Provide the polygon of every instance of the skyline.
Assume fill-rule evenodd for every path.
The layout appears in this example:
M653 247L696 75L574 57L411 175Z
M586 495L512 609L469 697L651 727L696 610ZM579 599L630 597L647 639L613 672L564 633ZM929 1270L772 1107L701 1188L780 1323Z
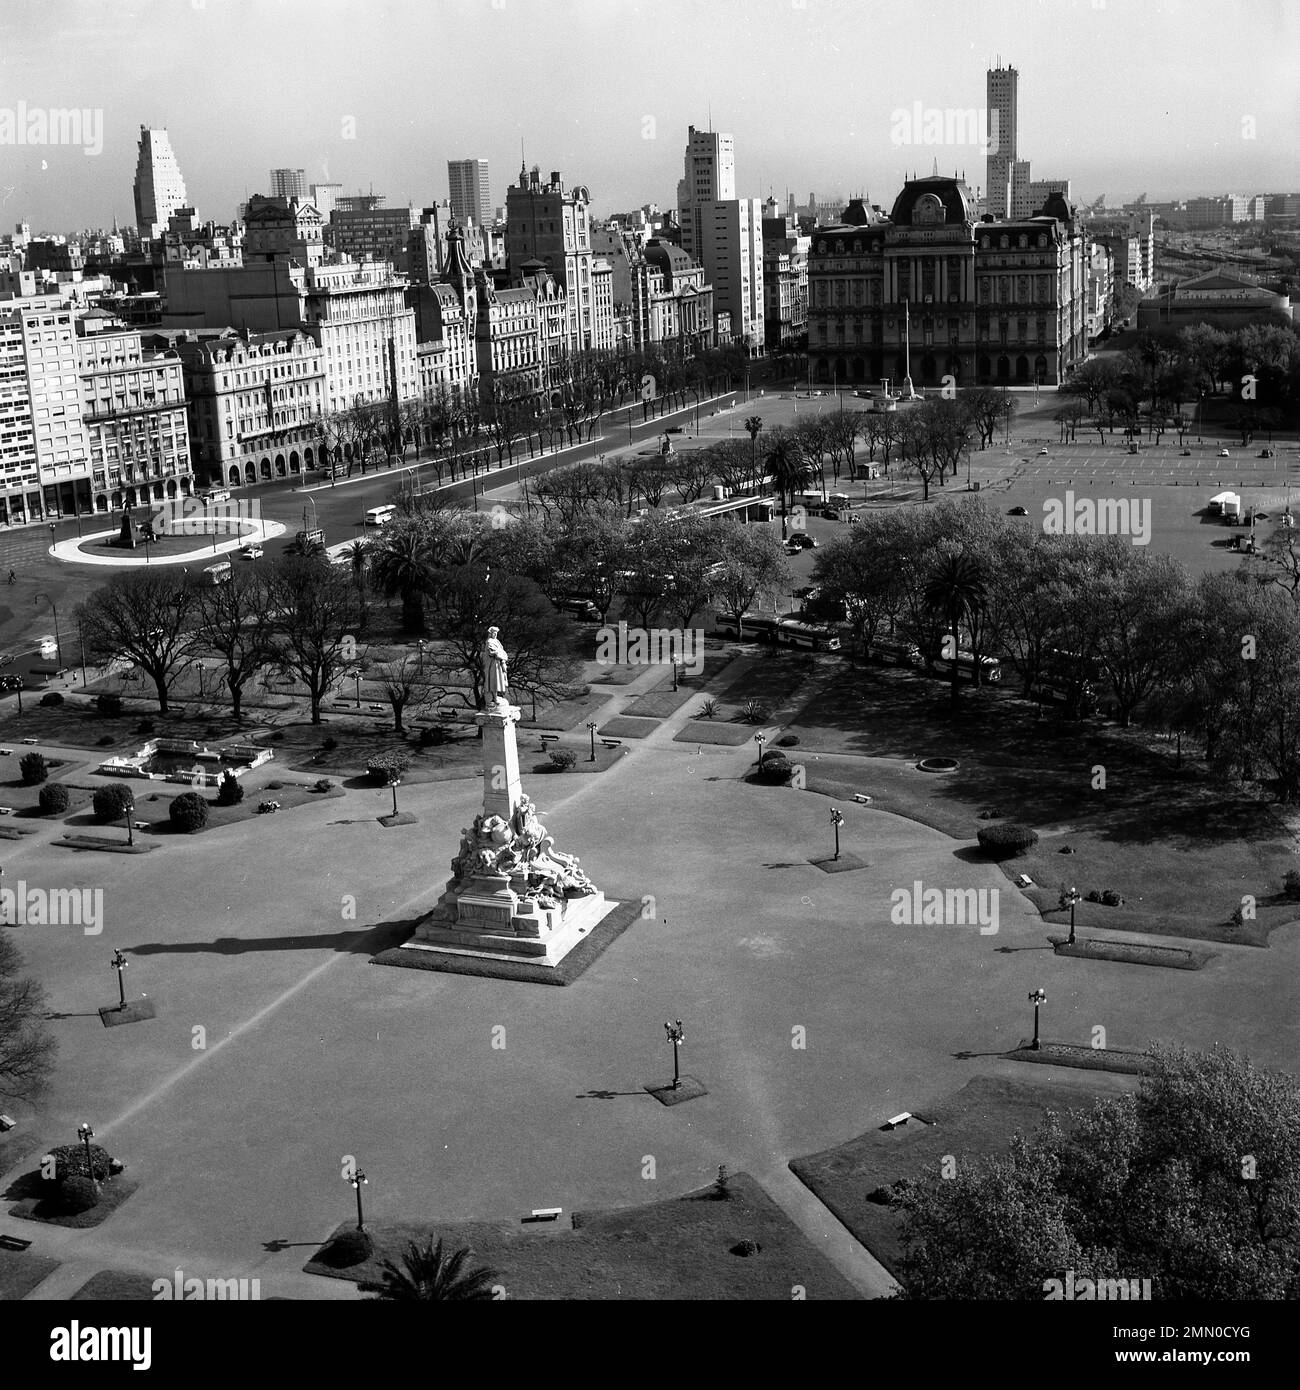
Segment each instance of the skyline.
M374 188L393 205L425 205L447 197L447 160L487 158L496 208L523 160L590 188L599 216L652 202L673 207L690 124L734 135L738 197L866 195L887 208L911 174L962 172L972 189L984 187L982 143L899 142L903 113L983 111L986 70L999 61L1020 73L1019 145L1037 177L1070 178L1076 201L1184 198L1206 194L1287 192L1300 186L1292 139L1300 124L1300 94L1290 73L1300 49L1300 14L1284 2L1164 0L1137 8L1107 0L920 5L906 12L837 0L728 0L706 7L677 0L448 0L430 5L252 0L193 0L189 6L130 0L97 8L19 0L0 14L6 80L0 111L74 108L102 114L99 154L71 145L0 144L0 218L40 233L132 222L131 184L140 125L166 128L199 216L226 223L249 194L267 191L271 167L304 167L308 182L338 182L349 192ZM131 75L144 53L152 67L147 79Z

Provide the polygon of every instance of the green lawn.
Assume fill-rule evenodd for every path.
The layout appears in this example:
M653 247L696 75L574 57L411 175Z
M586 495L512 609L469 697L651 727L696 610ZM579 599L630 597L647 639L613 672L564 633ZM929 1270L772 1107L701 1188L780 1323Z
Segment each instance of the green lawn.
M609 1212L573 1215L573 1230L474 1223L452 1226L410 1223L369 1227L376 1244L375 1256L363 1264L339 1271L311 1262L307 1272L371 1283L379 1278L378 1258L400 1252L406 1241L441 1237L453 1245L469 1244L473 1251L472 1263L496 1270L506 1298L530 1300L790 1300L793 1286L802 1286L808 1299L856 1299L860 1296L749 1176L737 1173L729 1180L729 1197L719 1200L713 1187L674 1200ZM747 1257L731 1252L743 1240L757 1241L760 1251Z
M917 1179L937 1172L942 1161L950 1154L960 1163L1007 1152L1014 1133L1031 1134L1049 1111L1089 1107L1094 1098L1116 1094L1120 1087L1098 1080L1095 1089L1059 1083L1035 1083L981 1076L938 1106L916 1112L930 1125L914 1120L894 1130L873 1129L835 1148L792 1160L788 1166L855 1236L893 1274L901 1251L902 1218L898 1208L868 1200L868 1194L901 1178ZM907 1098L902 1096L899 1110L907 1108Z
M0 1249L0 1301L16 1301L22 1299L59 1267L59 1261L27 1251L17 1252Z
M1126 900L1121 908L1081 902L1075 920L1081 926L1265 945L1270 931L1300 915L1300 906L1280 898L1281 875L1296 864L1289 836L1273 806L1218 784L1188 762L1179 770L1169 750L1146 747L1140 735L1108 726L1066 723L1054 714L1038 720L1033 706L998 690L964 690L958 718L951 716L945 684L922 675L890 668L858 668L815 696L787 727L801 739L790 758L805 765L808 789L838 798L867 793L875 808L910 817L961 840L974 841L985 810L1033 826L1042 836L1034 851L1003 864L1010 878L1025 872L1039 886L1028 894L1054 923L1064 920L1055 907L1063 881L1081 891L1113 889ZM914 764L928 755L958 758L959 770L946 774L921 774ZM1257 918L1234 929L1228 919L1246 893L1257 898ZM1105 769L1105 787L1094 787L1098 769Z

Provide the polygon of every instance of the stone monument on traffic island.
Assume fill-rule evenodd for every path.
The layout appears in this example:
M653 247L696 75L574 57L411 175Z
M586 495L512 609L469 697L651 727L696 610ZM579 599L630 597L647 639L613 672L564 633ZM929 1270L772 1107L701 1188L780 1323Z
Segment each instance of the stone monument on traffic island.
M578 858L557 849L520 782L515 726L522 712L508 700L507 656L493 626L483 649L486 708L475 716L483 737L483 808L469 828L463 830L459 851L451 863L452 876L433 911L421 918L405 948L512 960L543 966L556 966L617 904L609 901L580 868Z

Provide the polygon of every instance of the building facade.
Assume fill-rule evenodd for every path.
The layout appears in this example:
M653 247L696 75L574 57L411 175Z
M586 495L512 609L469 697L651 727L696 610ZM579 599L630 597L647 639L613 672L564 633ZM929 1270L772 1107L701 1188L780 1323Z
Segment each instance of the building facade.
M1004 68L1000 66L986 71L986 102L987 140L985 205L987 214L995 218L1005 218L1012 215L1013 173L1017 158L1018 98L1018 71L1010 66Z
M919 386L937 386L950 375L958 386L1036 381L1056 385L1086 353L1087 267L1083 240L1072 207L1056 195L1032 218L976 222L971 192L962 180L936 176L907 182L887 219L854 200L840 224L815 228L810 255L809 358L813 381L857 385L910 377Z
M335 207L330 217L331 245L342 258L358 261L388 261L398 272L405 273L409 265L409 240L412 232L420 226L421 211L410 206L401 208L378 207L358 210L349 210Z
M811 242L809 237L801 233L792 218L778 214L778 205L773 197L764 204L763 231L763 271L766 345L768 352L800 348L806 343L808 308L808 253Z
M299 330L265 333L217 329L169 335L171 344L181 364L195 474L203 485L222 483L234 486L303 473L317 465L320 449L319 417L325 402L325 374L321 349L311 337Z
M324 222L313 202L276 196L253 195L246 208L242 245L244 264L293 260L303 266L319 266L325 260Z
M191 494L194 483L181 359L172 351L145 351L141 331L131 329L104 313L93 310L76 321L76 343L82 402L81 410L90 465L94 511L107 512Z
M1186 279L1143 301L1138 307L1137 322L1140 329L1175 329L1203 323L1227 330L1239 329L1256 323L1286 326L1294 322L1293 307L1288 294L1267 288L1247 278L1222 271L1214 271Z
M309 190L305 170L300 168L276 168L269 171L269 191L271 196L287 200L294 199L305 202L309 195Z
M597 294L588 189L579 185L567 191L558 172L552 172L548 182L542 183L537 166L530 171L521 168L519 181L507 193L506 252L512 286L521 285L525 263L540 262L564 290L568 308L567 351L577 353L613 347L612 292Z
M745 347L750 356L761 355L766 342L764 271L761 204L756 198L698 203L695 209L701 252L699 258L706 280L712 285L715 312L729 314L732 341Z
M734 136L720 132L700 131L690 125L684 159L684 174L677 191L678 222L681 228L681 245L694 260L703 263L703 232L698 210L707 204L736 200Z

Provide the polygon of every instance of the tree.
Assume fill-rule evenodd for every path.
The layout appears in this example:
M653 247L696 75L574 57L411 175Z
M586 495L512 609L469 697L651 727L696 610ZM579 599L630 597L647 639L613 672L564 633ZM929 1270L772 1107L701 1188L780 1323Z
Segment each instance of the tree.
M720 540L719 552L721 569L713 580L713 593L726 612L737 620L737 635L741 636L741 623L759 595L788 589L790 572L779 542L770 530L755 528L730 521Z
M367 575L370 546L366 538L358 537L339 552L348 569L356 589L360 627L364 632L368 619L367 590Z
M856 651L866 660L883 625L892 623L901 602L900 529L893 524L893 514L871 516L866 522L838 534L814 556L813 579L828 603L842 603L848 614Z
M100 661L127 656L155 683L160 714L167 715L169 690L179 674L193 662L197 639L190 627L197 603L198 586L190 586L174 571L160 566L116 574L76 609L85 644Z
M382 1283L367 1287L379 1301L481 1301L494 1299L493 1285L500 1275L488 1267L468 1265L473 1252L466 1246L446 1250L440 1237L436 1242L409 1242L398 1263L386 1258L381 1261Z
M1040 1299L1072 1269L1076 1279L1151 1279L1153 1299L1166 1300L1295 1299L1300 1293L1300 1087L1292 1076L1256 1068L1221 1047L1207 1055L1156 1047L1152 1069L1138 1093L1097 1102L1090 1111L1050 1116L1033 1136L1014 1139L1009 1156L964 1165L956 1179L922 1178L904 1196L904 1254L898 1271L908 1299Z
M351 583L336 567L288 556L270 567L268 589L269 603L275 615L273 630L277 648L276 666L298 679L307 688L311 707L311 723L321 724L321 701L350 662L355 659L356 600Z
M376 587L387 598L400 597L402 608L402 627L408 632L418 634L426 632L424 603L437 569L431 530L422 517L398 518L391 520L372 549L370 560L371 576Z
M231 694L233 715L237 722L242 719L242 691L257 673L275 654L274 627L267 583L259 571L236 571L227 583L202 587L197 593L194 632L199 649L216 653L225 664L223 680Z
M772 431L771 440L765 459L765 464L780 495L782 506L782 536L786 535L788 527L788 500L793 494L803 490L811 477L813 470L803 449L790 431L782 429Z
M758 471L757 446L758 437L764 427L764 423L761 417L757 415L752 415L744 421L744 426L751 439L751 463L753 475L757 475Z
M397 660L381 664L378 669L378 682L385 698L393 712L394 732L400 735L404 733L403 716L407 707L413 704L418 708L427 703L430 689L425 680L423 656L413 657L408 653Z
M22 958L10 932L0 930L0 1094L15 1099L32 1100L45 1089L58 1045L43 1024L46 1008L43 987L34 979L21 975Z
M944 616L952 643L950 700L955 710L960 698L957 650L961 645L960 632L962 621L975 615L986 601L986 586L982 570L970 557L953 549L941 559L935 572L927 584L925 594L927 605Z

